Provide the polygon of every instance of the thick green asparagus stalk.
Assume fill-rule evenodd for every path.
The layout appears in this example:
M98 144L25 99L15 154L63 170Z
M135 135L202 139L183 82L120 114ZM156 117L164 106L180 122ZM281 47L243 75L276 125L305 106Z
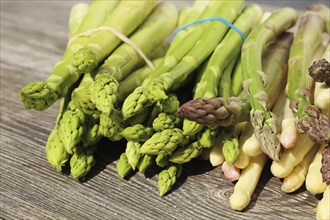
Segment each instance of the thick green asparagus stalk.
M149 92L157 93L157 91L152 91L152 86L156 79L160 79L159 76L167 72L171 71L175 66L178 71L182 67L186 67L183 69L187 73L191 73L214 49L217 43L220 41L228 27L218 22L207 22L207 23L195 25L185 31L179 32L174 39L166 55L163 63L157 68L151 74L143 83L142 87L147 87L142 89L139 86L125 101L122 110L124 118L128 118L140 112L142 108L149 106L156 101L167 98L165 94L159 92L159 97L157 99L151 100L153 98L149 94ZM235 1L235 4L229 4L225 1L211 1L198 19L209 17L222 16L229 21L233 21L236 17L239 9L243 2L239 1ZM192 59L195 63L188 62L188 65L186 62L188 58L187 54L188 53L198 54L197 60ZM202 39L205 41L212 36L212 39L208 39L208 46L207 48L201 45L199 40ZM183 82L190 74L186 74L186 76L181 77ZM177 65L186 55L187 57L183 61L181 65ZM196 51L199 48L203 48L202 54L200 51ZM198 48L195 44L199 41ZM172 75L177 74L174 71ZM185 69L190 66L189 70ZM208 27L216 27L215 29ZM180 38L180 40L176 40L176 38ZM140 92L144 90L144 94ZM172 80L165 80L169 82ZM195 50L191 49L195 47Z
M159 114L157 118L155 118L152 124L153 129L157 132L162 131L166 129L172 129L177 127L181 127L182 121L178 113L168 114L163 112Z
M118 141L122 139L123 138L122 133L122 132L124 129L124 123L119 110L115 109L113 109L109 115L105 113L102 113L100 116L100 125L99 130L100 134L106 137L112 141Z
M255 134L261 145L263 151L272 159L276 161L279 161L281 146L279 140L279 129L278 122L275 115L269 111L269 99L267 94L265 91L265 87L268 83L272 83L274 82L268 81L262 68L262 53L267 44L274 40L278 36L286 30L292 27L296 23L297 17L296 11L291 8L282 8L272 13L272 14L266 21L255 28L248 37L243 46L242 53L242 61L243 75L245 82L245 89L249 96L252 109L250 114L251 122L255 129ZM254 62L250 63L252 59Z
M179 108L179 113L187 119L206 125L213 127L220 126L229 126L239 122L248 120L251 108L249 98L245 91L241 91L238 97L231 97L227 99L220 97L210 99L204 98L195 99L184 104ZM289 54L289 50L293 37L292 33L283 33L274 43L267 47L264 56L262 65L268 81L273 83L266 84L265 90L268 96L269 96L270 104L273 104L280 90L278 89L284 86L286 81L285 79L287 72L287 63ZM236 78L241 81L239 77ZM233 81L233 84L237 83Z
M314 142L325 143L329 141L330 135L329 128L330 130L330 122L328 118L320 112L318 108L312 105L309 98L310 94L309 77L308 70L309 66L312 62L313 56L315 52L323 42L323 32L325 27L325 23L321 16L317 13L312 11L307 11L302 15L290 52L288 78L288 96L290 100L290 107L297 119L297 127L299 132L306 133Z
M92 99L98 109L103 112L109 113L113 107L117 97L117 91L119 86L119 82L135 69L136 67L144 62L141 56L128 44L123 44L110 55L105 61L98 71L98 75L95 82L91 87ZM177 24L178 13L174 4L164 2L159 4L158 4L146 20L130 38L131 41L148 57L152 54L154 49L167 37Z
M153 133L153 129L149 127L145 127L144 125L140 124L135 124L135 125L128 127L125 128L121 133L121 134L127 141L138 142L143 142L150 138L151 137Z
M178 129L179 128L175 128L173 129L167 129L160 132L155 133L152 137L145 142L140 149L140 153L145 154L155 155L163 153L167 153L169 154L175 150L178 146L187 144L189 140L189 138L188 137L183 135L182 130Z
M160 196L162 196L164 195L172 188L176 181L179 176L181 175L182 169L181 165L173 165L169 167L160 172L158 176L158 188Z
M126 177L126 176L134 170L132 168L128 161L128 159L126 155L126 153L122 153L118 161L117 160L116 168L117 166L117 171L118 175L122 178Z
M115 10L118 5L120 1L118 0L109 1L97 0L93 0L91 4L90 4L82 22L76 34L80 34L95 28L99 27L110 15Z
M135 170L140 160L142 155L139 152L139 150L141 146L140 142L128 141L126 147L125 153L126 153L127 160L132 169Z
M107 30L100 30L91 36L85 46L73 54L72 61L72 65L78 73L84 73L89 72L98 66L121 42L121 41L116 35L111 32ZM121 1L115 10L108 17L102 24L102 26L110 27L120 31L123 35L127 36L135 30L144 20L149 14L152 10L156 3L157 2L153 0L151 1Z
M75 38L67 47L64 55L60 61L55 66L53 71L46 81L32 82L22 88L20 92L20 98L26 108L29 109L44 110L50 106L59 99L67 94L70 87L80 78L80 74L72 66L72 56L77 50L85 46L91 36ZM108 22L102 23L107 17L115 22L122 18L122 16L117 17L112 16L108 16L113 9L117 7L119 1L115 0L113 1L95 1L91 4L77 33L79 33L99 27L101 25L107 25Z
M198 157L201 153L203 148L204 147L197 142L193 142L186 147L186 146L179 148L175 151L173 153L169 159L169 161L178 164L182 164L187 163L193 159Z
M189 6L187 6L181 9L179 17L178 26L181 27L190 23L197 20L198 18L203 12L207 6L209 4L210 0L196 0L193 5Z
M239 57L235 65L235 67L232 74L232 79L231 92L232 96L236 97L239 96L243 89L243 73L241 61L241 58Z
M78 31L88 11L89 5L90 4L84 3L77 3L72 7L70 11L69 24L69 39L71 38L78 33Z
M74 179L83 179L95 164L94 155L93 156L95 149L96 151L96 145L93 145L86 148L79 146L76 148L70 160L70 167L71 167L70 171L71 175Z

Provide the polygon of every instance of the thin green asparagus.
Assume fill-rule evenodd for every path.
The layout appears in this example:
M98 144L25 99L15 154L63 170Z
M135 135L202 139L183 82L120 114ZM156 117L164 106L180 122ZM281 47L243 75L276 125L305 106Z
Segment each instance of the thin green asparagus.
M78 33L78 31L88 11L89 5L90 4L84 3L77 3L72 7L70 11L69 24L69 39L71 38Z
M155 160L154 159L155 156L146 154L144 155L142 155L138 164L137 167L140 173L145 172L145 170L153 164Z

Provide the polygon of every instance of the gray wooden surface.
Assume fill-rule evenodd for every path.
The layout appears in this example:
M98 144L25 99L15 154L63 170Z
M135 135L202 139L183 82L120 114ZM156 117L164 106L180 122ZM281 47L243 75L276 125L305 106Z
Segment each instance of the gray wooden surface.
M96 165L83 183L75 181L66 173L58 173L49 165L46 159L44 149L45 142L54 124L58 108L58 103L43 112L30 111L24 110L18 96L19 88L31 81L44 80L51 71L54 65L59 59L65 48L67 37L67 24L69 11L74 1L1 1L1 103L0 110L1 114L0 187L0 217L4 219L311 219L315 218L314 210L318 200L303 188L292 194L286 194L280 191L281 181L269 175L269 164L265 171L249 206L244 212L236 212L231 210L229 204L229 197L233 190L233 184L225 180L220 167L214 169L206 162L196 161L185 166L182 175L172 192L163 198L158 196L156 174L158 169L153 169L145 175L137 173L128 180L122 180L116 175L115 164L119 155L123 150L123 144L104 141L96 153Z

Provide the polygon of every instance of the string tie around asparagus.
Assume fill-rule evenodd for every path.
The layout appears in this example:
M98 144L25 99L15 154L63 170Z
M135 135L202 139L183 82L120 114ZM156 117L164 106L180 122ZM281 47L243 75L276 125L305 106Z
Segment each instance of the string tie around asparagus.
M210 18L200 19L183 26L177 29L173 34L173 36L174 36L181 31L186 29L196 24L207 22L215 21L219 21L230 27L230 28L234 30L241 36L243 40L246 40L246 37L244 33L237 27L233 24L225 19L226 18L220 17L214 17Z
M100 26L100 27L93 29L87 31L80 34L76 35L70 39L67 45L68 46L79 37L88 37L95 33L99 31L109 31L118 37L119 39L128 44L135 50L152 70L156 69L154 65L138 46L127 37L118 30L112 27L104 26Z

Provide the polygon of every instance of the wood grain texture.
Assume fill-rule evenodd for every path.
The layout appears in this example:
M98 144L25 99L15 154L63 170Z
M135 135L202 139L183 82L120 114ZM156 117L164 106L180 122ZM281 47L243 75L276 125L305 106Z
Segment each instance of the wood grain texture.
M104 140L96 153L96 165L83 183L75 181L66 173L57 173L48 163L45 156L44 148L46 140L54 125L57 114L59 103L42 112L25 110L19 99L18 92L21 87L31 81L44 80L52 70L53 66L59 59L65 48L67 40L67 26L69 10L74 1L1 1L1 103L0 107L1 117L0 124L1 128L0 169L1 174L0 185L1 194L0 201L0 217L4 219L188 219L315 219L314 209L318 200L303 188L296 193L286 194L280 191L281 181L269 175L269 163L263 174L262 178L248 208L243 212L236 212L230 209L229 202L229 197L233 191L233 184L224 179L220 167L212 168L209 163L197 160L184 166L182 177L178 181L171 193L162 198L158 196L157 185L157 169L152 169L146 175L138 173L126 180L122 180L117 176L115 164L120 154L124 150L123 143L112 143Z

